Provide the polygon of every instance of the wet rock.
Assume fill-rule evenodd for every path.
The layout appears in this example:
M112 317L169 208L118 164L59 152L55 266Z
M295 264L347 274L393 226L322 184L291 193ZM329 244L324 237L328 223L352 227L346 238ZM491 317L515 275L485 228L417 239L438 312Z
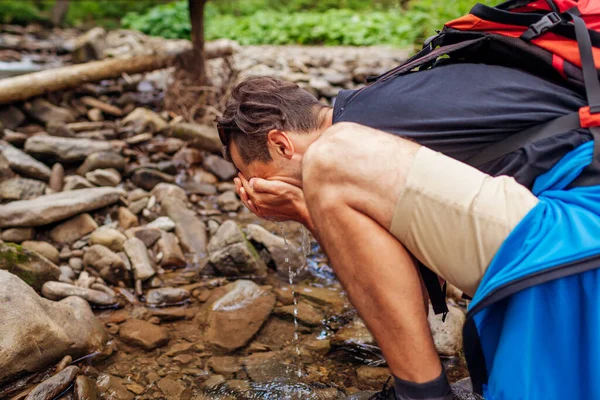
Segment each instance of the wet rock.
M125 251L131 263L133 273L136 280L139 279L143 281L148 279L154 276L155 272L144 243L136 237L125 240L124 247Z
M119 225L124 229L128 229L135 226L139 226L139 221L136 215L129 210L128 208L124 207L119 207L118 213L118 217Z
M364 386L374 389L378 389L382 387L390 376L389 369L384 367L380 367L360 366L356 371L358 382Z
M38 241L25 241L21 244L23 248L34 252L39 254L43 256L55 264L57 264L60 262L59 255L59 251L55 247L50 244L46 242Z
M129 400L133 400L135 397L133 393L129 392L123 383L121 379L111 375L103 373L99 375L96 381L98 388L103 395L104 393L104 398L110 399Z
M91 235L89 240L90 244L95 245L95 244L104 246L108 248L113 251L121 251L123 248L123 244L127 238L125 235L116 229L106 226L102 226L93 231Z
M32 157L8 143L0 140L0 151L8 162L11 169L24 176L44 181L48 181L52 171L44 164L38 161Z
M170 231L174 229L176 225L175 226L175 222L168 217L159 217L147 225L148 228L155 228L160 229L164 231Z
M182 148L184 144L183 140L175 138L167 138L163 140L161 139L156 139L151 142L146 146L146 150L151 153L158 153L173 154Z
M160 238L157 243L159 251L163 256L160 262L160 265L165 268L177 268L186 266L186 261L178 240L174 234L166 232L163 232Z
M77 400L100 400L99 392L95 381L83 375L79 375L76 379L74 388L75 398Z
M41 298L26 284L14 275L4 271L0 271L0 305L0 322L4 328L0 337L0 384L18 374L37 371L50 366L61 360L66 354L76 359L102 349L107 340L107 336L102 325L95 317L86 301L73 297L58 302L54 302Z
M88 181L97 186L107 186L114 187L118 185L121 181L121 176L116 169L96 169L85 174L85 177Z
M224 376L228 378L233 378L237 372L239 372L242 368L236 357L228 356L213 356L208 360L207 365L210 368L215 372Z
M3 231L1 237L2 241L16 243L21 243L24 241L33 239L35 235L35 230L32 228L11 228Z
M181 202L186 203L188 200L187 196L184 190L178 186L173 184L165 183L159 183L153 188L151 193L155 196L156 200L161 203L167 198L178 198Z
M233 179L237 174L237 169L232 163L225 160L221 157L214 155L207 155L204 159L203 166L210 172L217 176L221 181L227 181Z
M62 220L81 213L95 210L115 203L123 193L120 189L112 188L92 188L41 196L32 200L25 200L12 202L8 204L0 206L0 227L28 227L41 226Z
M331 340L332 345L336 345L337 346L351 343L358 345L366 344L367 345L375 345L375 341L372 335L360 317L356 317L352 322L338 330Z
M287 247L283 238L273 234L261 226L254 224L249 224L246 228L247 236L250 241L266 248L273 261L280 276L284 277L288 277L290 268L298 275L305 263L305 259L298 245L288 240L288 245Z
M220 288L214 289L213 293L198 315L198 322L204 329L204 338L207 343L217 349L225 351L233 351L246 345L258 331L270 314L275 303L275 295L270 291L262 288L251 281L239 280Z
M64 182L63 191L68 191L93 188L95 186L86 179L80 176L75 175L71 176L64 177Z
M23 109L32 117L44 123L52 121L64 122L65 123L74 122L76 119L75 115L68 109L56 106L42 98L37 98L34 100L25 104Z
M312 354L326 355L329 351L331 347L331 342L327 339L321 339L313 338L315 339L310 339L304 342L303 343L303 347L309 352L314 353Z
M284 306L276 308L274 312L278 315L288 318L292 318L293 320L295 313L298 321L305 325L310 326L320 326L325 316L317 309L306 302L300 301L297 307L293 305Z
M187 141L191 141L191 145L195 148L215 153L220 152L223 146L221 142L216 128L212 126L181 122L175 124L172 128L172 136Z
M112 168L120 171L124 170L126 163L125 158L119 154L113 151L102 151L88 155L82 165L77 170L77 174L84 175L89 172L98 169L107 169Z
M11 105L7 106L0 107L0 122L5 128L13 130L21 125L26 121L26 117L19 108Z
M135 237L141 240L147 248L151 247L160 239L162 235L162 231L158 229L146 226L144 227L132 228L127 230L126 233L127 237L132 238L130 237Z
M48 259L18 245L4 243L0 243L0 270L5 270L17 276L38 291L42 288L42 285L48 281L57 280L60 275L60 271L58 267Z
M122 125L131 129L134 133L139 134L145 132L159 132L167 128L168 126L167 122L162 119L159 115L152 111L144 108L139 107L134 110L122 120Z
M432 307L430 306L428 320L436 348L440 355L449 356L456 356L462 349L462 334L463 326L466 320L464 313L457 307L449 305L449 310L445 322L442 322L442 316L434 314Z
M167 344L169 340L168 332L163 328L142 320L129 320L120 326L119 333L121 340L134 345L141 347L146 350L149 351Z
M13 179L6 180L0 183L0 200L26 200L36 198L44 194L46 187L46 183L36 180L21 178L11 178Z
M227 212L234 212L238 210L242 205L241 201L238 198L235 192L231 191L227 191L229 192L225 192L218 196L217 203L220 209Z
M146 298L146 302L151 305L157 306L162 305L166 306L175 304L180 303L188 299L189 299L190 295L189 291L183 288L179 288L165 287L166 288L153 289L149 291Z
M162 209L172 221L176 224L175 229L176 234L184 251L201 255L205 254L207 238L206 233L206 225L194 211L187 208L185 204L180 200L175 198L168 198L163 200Z
M25 151L37 157L47 157L55 159L61 162L71 162L82 161L92 153L109 151L113 148L109 142L79 138L67 138L47 136L34 136L27 139L25 146Z
M173 379L166 377L161 379L157 382L157 386L161 391L167 398L177 399L181 398L182 395L186 388L186 386L178 380Z
M62 244L70 244L98 228L96 221L88 214L84 213L71 218L53 228L49 233L50 237L54 242Z
M87 268L91 268L96 271L104 280L115 284L121 281L128 282L129 276L125 262L115 253L105 246L98 244L93 244L85 253L83 259L83 264Z
M62 165L58 163L54 163L49 181L49 187L55 192L60 192L63 190L64 178L64 169Z
M72 285L67 283L59 282L46 282L42 288L42 294L47 298L51 300L61 300L68 297L73 296L81 297L90 303L95 305L106 306L110 306L116 304L117 301L115 297L101 291L96 290Z
M243 233L234 221L228 220L221 225L214 236L211 239L208 246L209 254L209 262L218 272L225 276L265 276L267 271L265 264L254 247L246 239Z
M473 388L471 378L467 377L460 380L450 385L456 400L484 400L482 397L473 392Z
M70 366L36 386L29 394L26 398L26 400L46 400L55 398L67 389L79 374L81 374L81 370L76 366Z
M279 360L277 354L273 352L267 353L256 353L251 355L243 360L243 363L248 374L254 382L264 382L262 383L272 382L275 380L284 380L297 379L296 373L295 369Z
M171 183L174 182L174 177L154 169L146 168L142 168L135 170L130 180L137 186L143 189L147 190L151 190L157 185L163 182Z
M334 288L324 288L302 285L298 285L296 288L296 293L300 296L325 307L330 309L335 313L340 313L345 308L350 305L344 295L338 290Z

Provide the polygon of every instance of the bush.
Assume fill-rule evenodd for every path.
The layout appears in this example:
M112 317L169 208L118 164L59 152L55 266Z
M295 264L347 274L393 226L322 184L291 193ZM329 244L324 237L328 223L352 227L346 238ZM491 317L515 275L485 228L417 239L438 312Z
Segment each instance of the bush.
M421 42L443 27L444 23L468 12L474 3L472 0L456 0L452 2L441 2L437 0L412 0L407 10L399 9L397 0L382 0L371 2L360 0L293 0L286 2L279 0L247 0L231 1L215 0L206 4L205 31L207 40L226 38L235 40L244 45L273 44L336 45L352 45L357 46L383 44L405 46ZM189 38L191 30L186 0L175 3L156 6L145 13L129 13L122 19L122 25L127 28L139 30L147 34L169 38ZM481 1L490 5L498 2L491 0ZM348 9L331 8L345 5Z

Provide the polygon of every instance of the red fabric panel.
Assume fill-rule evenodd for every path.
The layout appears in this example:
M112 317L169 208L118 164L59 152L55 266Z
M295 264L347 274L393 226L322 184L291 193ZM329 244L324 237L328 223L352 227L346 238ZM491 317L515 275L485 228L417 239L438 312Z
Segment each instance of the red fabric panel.
M554 54L553 53L552 62L552 66L566 79L568 78L565 72L564 67L564 59L561 58Z
M579 109L580 123L582 128L587 128L600 126L600 113L594 114L590 114L590 107L586 106Z

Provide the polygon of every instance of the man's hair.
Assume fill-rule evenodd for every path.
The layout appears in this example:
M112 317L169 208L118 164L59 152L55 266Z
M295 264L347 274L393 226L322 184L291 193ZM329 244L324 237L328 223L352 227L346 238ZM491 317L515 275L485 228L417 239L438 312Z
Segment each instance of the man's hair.
M233 140L236 144L240 155L244 163L248 164L254 161L268 162L272 160L267 147L267 135L272 129L302 133L309 133L319 128L319 111L326 106L321 103L311 94L294 83L287 82L270 77L250 77L238 84L234 89L222 117L217 117L216 121L221 129L226 132L228 137L224 152L226 157L230 159L229 143Z

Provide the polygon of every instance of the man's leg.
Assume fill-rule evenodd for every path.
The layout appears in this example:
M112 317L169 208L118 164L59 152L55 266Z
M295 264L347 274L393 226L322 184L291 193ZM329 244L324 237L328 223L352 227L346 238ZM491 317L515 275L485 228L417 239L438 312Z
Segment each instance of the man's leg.
M441 369L440 361L434 346L423 305L423 295L419 276L411 257L400 243L388 232L368 217L343 204L324 204L317 199L311 210L318 233L320 243L324 248L334 269L348 296L379 344L393 374L399 378L419 383L430 381L440 375Z

